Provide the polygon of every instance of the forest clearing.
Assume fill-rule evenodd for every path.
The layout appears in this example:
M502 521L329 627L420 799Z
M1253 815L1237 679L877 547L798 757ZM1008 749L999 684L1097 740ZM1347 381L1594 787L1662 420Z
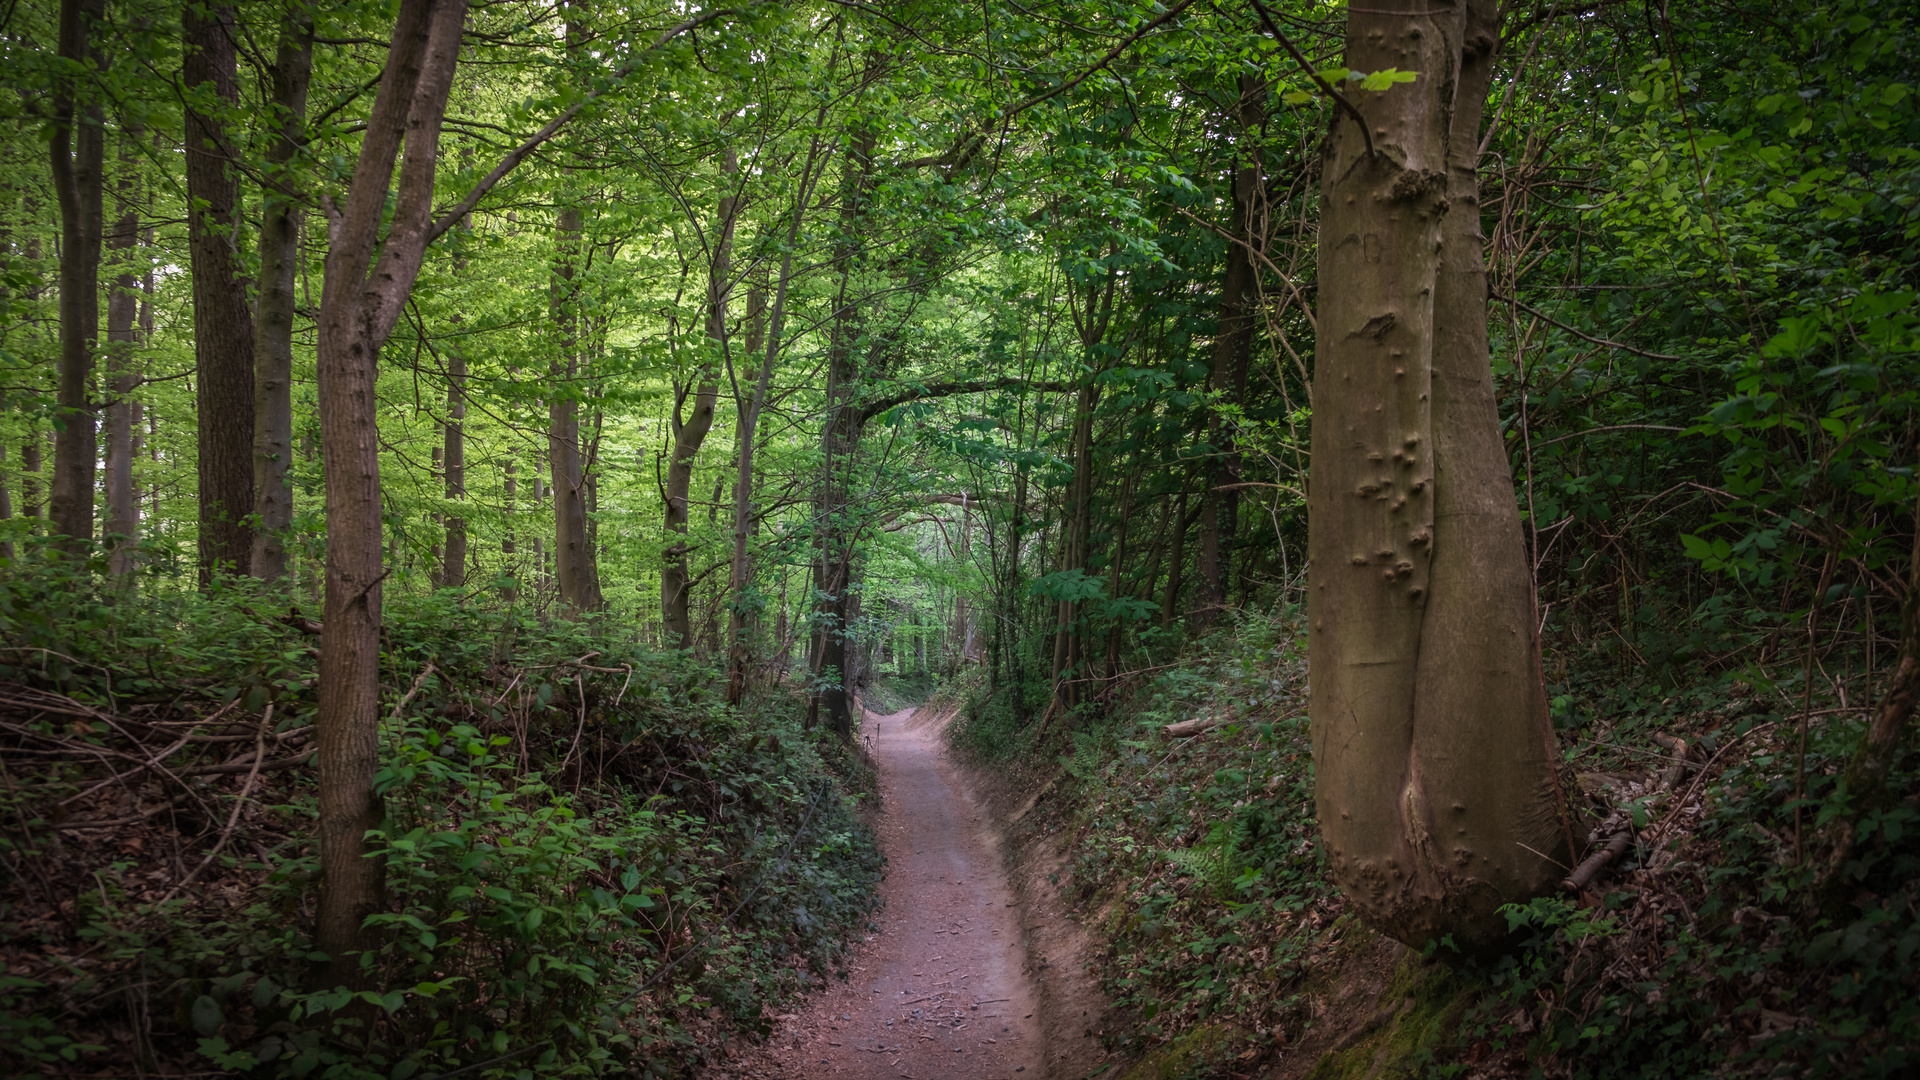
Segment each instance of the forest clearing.
M0 17L0 766L0 1075L53 1078L1178 1080L1429 1078L1910 1077L1920 1066L1920 419L1920 5L1859 0L1094 0L380 0L20 0Z

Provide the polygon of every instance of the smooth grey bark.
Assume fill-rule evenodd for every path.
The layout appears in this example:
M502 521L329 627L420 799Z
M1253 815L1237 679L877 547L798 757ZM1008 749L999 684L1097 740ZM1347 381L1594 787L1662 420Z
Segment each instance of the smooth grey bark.
M98 278L102 243L104 200L104 113L90 88L79 87L70 75L56 79L50 148L51 170L61 222L59 313L60 318L55 448L49 526L59 548L70 554L84 554L94 535L94 492L96 465L96 418L89 395L99 328ZM97 37L104 21L105 0L61 0L58 37L59 57L72 64L104 69L103 51Z
M138 156L130 151L139 130L131 128L122 135L126 142L120 157L122 173L116 185L116 222L105 244L113 254L115 271L107 306L107 362L108 377L106 471L105 481L107 516L104 533L111 539L109 574L122 580L133 570L133 556L140 526L132 467L137 452L135 433L138 424L132 394L139 382L133 356L139 339L137 325L141 296L141 276L135 273L134 258L141 236L138 211Z
M299 205L280 185L288 181L288 167L305 141L304 122L312 62L313 10L297 1L285 13L272 71L272 95L262 200L262 221L258 247L259 263L253 330L254 353L253 512L257 520L250 556L252 576L265 581L278 581L288 574L287 534L293 519L293 492L289 477L292 455L292 386L293 339L301 216Z
M1565 851L1539 678L1531 578L1492 396L1477 186L1478 132L1498 36L1492 0L1445 8L1394 0L1384 8L1350 13L1346 66L1419 72L1417 82L1353 98L1373 134L1374 152L1347 116L1338 114L1324 152L1309 541L1311 690L1318 810L1335 878L1374 928L1414 946L1449 934L1462 950L1487 946L1507 934L1499 908L1547 889Z
M185 118L185 167L188 195L195 207L188 213L196 365L197 459L199 518L198 562L202 585L215 573L248 573L254 533L247 520L253 511L254 372L253 327L240 265L236 257L238 186L230 161L234 149L222 115L188 108ZM234 13L232 6L188 4L183 8L182 82L191 93L213 95L220 111L238 107Z
M318 368L326 492L327 556L317 732L322 887L315 925L315 945L329 957L328 982L358 985L360 953L379 946L380 937L362 924L384 901L384 865L367 856L366 834L382 816L372 785L378 760L382 544L382 504L375 388L379 353L407 301L432 236L434 182L438 143L466 16L467 0L401 0L386 64L345 202L331 213L332 239L326 260L319 326ZM380 229L402 143L406 147L385 237Z
M581 320L578 276L585 270L580 264L583 245L582 210L572 205L561 208L556 220L556 260L550 288L550 316L554 322L559 352L551 371L560 384L549 397L548 455L554 499L555 543L555 580L562 605L573 612L595 611L603 606L593 552L588 535L584 467L580 435L579 404L573 388L580 371Z

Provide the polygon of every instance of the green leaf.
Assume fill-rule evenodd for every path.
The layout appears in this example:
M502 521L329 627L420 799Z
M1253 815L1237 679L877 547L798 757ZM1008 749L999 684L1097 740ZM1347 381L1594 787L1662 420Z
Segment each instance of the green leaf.
M212 996L203 994L196 998L191 1007L190 1014L191 1025L199 1035L210 1037L216 1035L225 1022L225 1017L220 1005Z
M1361 90L1377 92L1385 91L1397 83L1413 83L1417 77L1415 72L1404 72L1394 68L1388 68L1368 74L1361 81Z

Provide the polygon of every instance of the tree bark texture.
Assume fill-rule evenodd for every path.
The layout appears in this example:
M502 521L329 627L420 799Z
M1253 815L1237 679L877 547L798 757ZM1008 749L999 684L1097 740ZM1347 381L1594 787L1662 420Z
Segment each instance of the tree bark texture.
M583 236L582 212L576 205L561 208L556 221L557 258L550 291L550 309L558 339L559 354L552 369L559 385L549 399L548 453L554 497L556 583L562 604L575 613L596 610L603 605L587 527L585 480L579 418L579 404L573 388L580 369L579 277Z
M59 312L60 324L55 448L49 524L60 548L71 554L83 554L93 538L94 494L96 463L96 420L89 394L99 327L98 280L103 228L104 114L91 87L81 88L70 75L56 81L50 155L61 225ZM103 29L105 0L62 0L59 21L59 56L70 63L104 68L98 33Z
M329 957L328 981L335 985L358 983L359 954L379 943L362 925L383 903L384 866L366 856L365 834L380 822L381 811L372 786L377 764L382 560L382 504L375 391L379 353L409 296L428 244L438 141L466 14L466 0L402 0L388 57L344 207L337 208L325 270L319 331L318 370L327 503L325 614L317 724L322 884L315 942ZM406 147L388 233L378 234L402 141Z
M1353 92L1377 151L1345 114L1338 114L1325 151L1319 255L1320 309L1314 394L1309 606L1317 799L1336 879L1375 928L1413 946L1450 933L1462 949L1489 944L1507 932L1498 908L1548 888L1564 851L1541 686L1530 574L1492 396L1476 171L1477 139L1498 34L1491 0L1471 0L1456 9L1401 2L1350 14L1346 63L1352 70L1414 70L1419 79L1379 93Z
M262 208L254 336L253 511L258 521L252 540L250 573L265 582L283 579L288 573L287 535L293 519L293 492L289 477L292 454L292 345L300 219L298 204L277 186L287 178L288 167L304 141L304 121L312 58L313 10L295 3L283 19L272 75L272 98Z
M133 570L139 518L132 468L136 450L133 392L139 382L133 358L138 341L137 323L141 293L141 279L134 264L141 234L138 211L137 155L130 150L138 131L129 129L120 157L122 173L116 185L116 222L105 243L113 255L114 275L107 305L107 363L108 375L106 473L105 481L107 512L105 535L110 538L109 574L121 580Z
M229 162L234 150L221 112L206 113L190 106L185 113L185 168L190 207L188 214L196 363L197 461L199 512L198 558L202 585L215 573L247 573L252 559L252 532L247 520L253 509L254 371L252 318L236 253L238 184ZM234 13L232 6L187 4L183 10L182 80L191 98L211 96L216 111L238 107Z

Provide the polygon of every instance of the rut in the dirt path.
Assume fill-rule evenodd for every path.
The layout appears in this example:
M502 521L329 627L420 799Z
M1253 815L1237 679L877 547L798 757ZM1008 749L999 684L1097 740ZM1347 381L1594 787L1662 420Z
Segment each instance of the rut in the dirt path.
M1019 912L985 816L972 805L944 756L930 717L907 709L889 716L866 715L881 779L880 841L889 863L876 924L881 928L848 957L849 980L820 993L800 1014L783 1018L766 1046L728 1072L741 1077L937 1080L941 1078L1040 1080L1046 1047L1027 975Z

